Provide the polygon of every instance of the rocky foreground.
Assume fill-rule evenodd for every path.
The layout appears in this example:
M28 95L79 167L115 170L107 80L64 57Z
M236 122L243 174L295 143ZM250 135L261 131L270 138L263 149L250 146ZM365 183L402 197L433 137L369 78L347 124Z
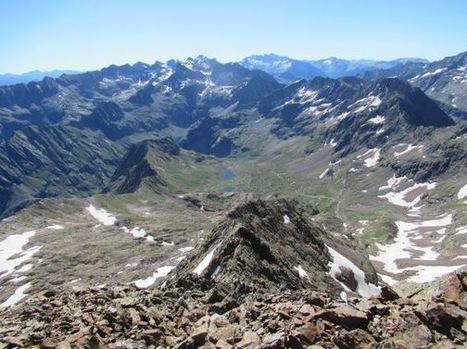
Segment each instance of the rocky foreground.
M208 291L173 287L166 289L140 290L130 287L57 289L46 291L17 308L0 314L0 348L29 347L52 348L204 348L395 348L462 348L466 340L466 303L467 273L451 274L443 287L430 299L417 299L416 294L401 298L391 290L383 288L380 296L368 299L353 296L346 301L330 299L328 295L312 291L286 291L282 292L246 294L242 297L230 295L215 286Z

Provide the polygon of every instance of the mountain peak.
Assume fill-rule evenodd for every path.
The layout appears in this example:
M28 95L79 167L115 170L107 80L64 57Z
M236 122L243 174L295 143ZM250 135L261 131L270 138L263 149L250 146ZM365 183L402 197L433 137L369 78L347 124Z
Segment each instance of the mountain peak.
M120 164L115 171L108 186L105 191L111 191L118 194L135 192L142 186L143 182L150 185L156 192L158 187L166 185L166 181L161 177L159 168L162 163L179 154L180 150L170 137L155 139L148 139L131 145L127 153L123 158Z

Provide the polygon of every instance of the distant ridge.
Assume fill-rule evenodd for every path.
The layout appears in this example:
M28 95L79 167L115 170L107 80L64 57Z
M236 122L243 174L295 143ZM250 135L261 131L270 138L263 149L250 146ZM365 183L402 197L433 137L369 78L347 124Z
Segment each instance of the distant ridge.
M4 74L0 74L0 85L9 85L21 83L26 83L34 81L39 81L46 77L56 78L64 74L68 74L68 75L81 73L80 71L70 70L59 70L43 71L36 70L20 74L14 74L8 73Z

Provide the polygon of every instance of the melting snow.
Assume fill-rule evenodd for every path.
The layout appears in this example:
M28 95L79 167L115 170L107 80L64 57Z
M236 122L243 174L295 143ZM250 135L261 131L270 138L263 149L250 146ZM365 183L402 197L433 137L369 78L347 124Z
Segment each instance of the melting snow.
M294 267L293 267L298 273L301 278L307 278L309 277L307 273L302 267L303 266L299 265Z
M172 241L168 242L164 241L160 244L163 246L173 246L176 244Z
M290 223L290 219L288 215L284 215L283 218L283 222L284 224L288 224Z
M462 199L467 198L467 184L463 186L459 191L457 195L458 200L459 199Z
M171 270L172 270L176 267L174 266L165 266L158 268L153 274L153 275L145 279L142 279L131 282L134 283L136 287L141 288L146 288L152 285L156 280L157 279L165 276L169 274Z
M383 116L379 116L378 114L378 116L371 118L367 121L368 123L375 124L380 124L384 123L385 119L385 117Z
M31 259L34 254L42 247L38 246L34 246L24 251L23 252L23 247L28 243L30 238L35 235L35 231L31 231L21 234L10 235L0 242L0 278L11 274L15 272L26 271L28 270L26 266L17 271L16 268L25 262ZM11 258L16 255L19 255L15 258Z
M367 108L374 107L378 107L381 103L381 99L377 96L369 96L358 100L349 106L348 109L351 109L356 107L358 107L351 112L357 113L366 110Z
M27 283L17 288L13 294L4 302L0 304L0 309L2 309L13 306L21 300L26 297L25 291L30 287L31 287L31 283Z
M413 271L417 273L408 279L411 281L418 282L425 282L434 280L438 276L444 275L444 271L450 272L461 266L427 266L421 265L405 268L398 268L396 261L400 259L413 259L412 254L415 252L423 252L422 256L418 257L417 260L436 261L439 255L432 246L424 247L417 246L414 240L418 240L422 238L425 233L428 237L433 231L439 234L444 234L446 229L433 229L427 232L420 232L420 228L424 228L423 231L428 230L425 228L431 228L446 227L452 223L452 214L448 214L432 220L413 222L396 221L395 223L398 229L398 234L393 243L385 245L376 243L376 245L380 251L377 256L370 256L370 260L379 261L384 264L384 270L393 274L399 274L405 271ZM388 284L392 285L396 280L389 280Z
M345 267L353 271L355 279L358 284L356 292L360 295L364 297L368 297L380 294L380 289L375 285L365 282L365 273L353 263L348 259L330 247L326 245L330 253L333 260L329 262L328 266L331 268L329 272L332 278L336 281L342 286L345 291L351 292L351 290L343 283L336 279L336 275L340 272L340 266Z
M44 229L57 230L61 230L65 228L61 225L50 225L52 226L48 226Z
M214 247L203 259L193 271L193 273L200 275L201 275L204 270L208 267L213 257L215 250L222 244L220 243Z
M154 242L154 237L146 233L146 232L144 229L137 227L132 228L131 230L125 226L121 227L121 229L126 233L130 234L136 238L144 238L148 241L150 242Z
M420 201L423 194L421 194L416 197L411 201L406 201L406 195L415 190L420 188L424 188L427 190L431 190L436 187L436 183L416 183L414 185L399 192L390 192L384 195L380 195L377 197L387 199L391 203L395 205L410 208L414 208ZM388 183L389 186L389 180Z
M117 221L116 217L112 216L109 212L104 209L99 209L95 208L91 203L86 209L89 213L92 216L102 224L107 226L112 225Z
M408 280L417 283L421 283L432 282L437 278L452 272L464 266L462 265L455 266L418 266L415 268L418 272L418 273L408 278Z
M387 181L387 185L379 187L379 191L380 191L388 189L393 189L393 190L397 189L397 188L401 182L407 178L406 176L402 177L396 177L395 174Z
M394 152L394 156L398 157L403 155L413 150L414 149L418 149L420 151L423 147L423 145L417 146L411 145L413 144L408 144L406 149L400 152L396 151Z
M375 167L378 162L380 158L380 153L381 149L377 148L373 148L358 156L357 155L357 159L364 159L364 166L369 167Z
M327 174L329 172L329 168L328 168L322 172L319 176L319 179L323 179Z
M455 235L458 235L467 234L467 226L462 226L457 228L456 227L456 231Z
M188 252L192 250L193 250L194 247L188 246L190 247L179 248L178 250L183 253Z

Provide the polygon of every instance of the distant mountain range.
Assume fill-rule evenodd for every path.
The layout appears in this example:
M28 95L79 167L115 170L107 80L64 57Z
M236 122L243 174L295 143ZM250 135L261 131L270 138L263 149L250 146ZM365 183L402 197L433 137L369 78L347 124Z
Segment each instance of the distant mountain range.
M33 81L39 81L46 77L56 78L64 74L76 74L80 71L68 70L59 70L45 71L33 70L35 71L28 72L21 74L14 74L8 73L4 74L0 74L0 85L9 85L21 83L27 83Z
M334 78L338 78L346 76L355 76L363 74L366 72L378 69L387 69L394 68L409 63L428 64L428 60L417 58L404 58L388 61L368 60L364 59L358 60L348 60L331 57L326 59L316 60L299 60L273 54L266 54L262 55L253 55L243 59L240 64L249 69L260 69L272 75L281 81L288 82L300 79L309 79L318 76Z
M243 129L253 120L260 119L270 125L270 134L282 138L305 136L335 145L333 150L342 156L365 147L373 148L412 134L417 127L442 128L456 124L452 118L463 111L446 104L446 96L455 93L456 106L466 106L464 82L465 53L453 58L428 64L409 60L400 60L391 63L362 61L354 62L333 59L316 62L311 75L327 68L328 74L339 75L346 71L360 72L363 76L339 78L316 77L287 84L264 71L245 67L245 62L257 62L251 57L242 63L224 63L202 56L181 61L172 60L163 63L110 66L102 70L72 75L63 75L55 79L47 77L40 81L0 87L0 213L12 212L38 198L83 193L92 193L104 190L121 160L121 152L129 149L129 145L148 137L171 135L182 148L222 158L242 153L254 147L242 138ZM448 155L441 148L440 159L427 164L424 174L408 165L398 169L398 173L427 178L446 171L452 163L462 160L455 153ZM278 56L264 56L274 69L273 74L290 74L299 65L305 73L306 62L278 60ZM400 67L401 78L388 77L398 74L396 67ZM452 82L446 83L437 82L440 77ZM134 168L149 168L144 164L138 165ZM423 91L427 92L435 101L427 97Z

